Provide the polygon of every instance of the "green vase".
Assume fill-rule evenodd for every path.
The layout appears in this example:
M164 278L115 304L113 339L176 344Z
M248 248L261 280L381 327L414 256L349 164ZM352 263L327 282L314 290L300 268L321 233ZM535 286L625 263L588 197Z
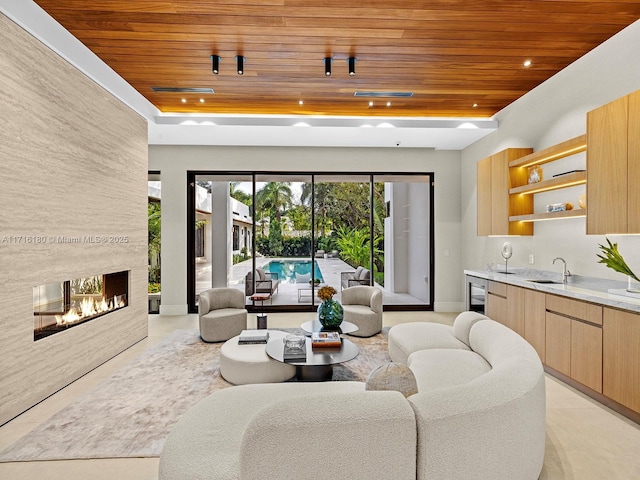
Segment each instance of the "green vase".
M318 319L324 329L338 329L343 320L343 308L341 304L333 299L329 299L322 302L318 307Z

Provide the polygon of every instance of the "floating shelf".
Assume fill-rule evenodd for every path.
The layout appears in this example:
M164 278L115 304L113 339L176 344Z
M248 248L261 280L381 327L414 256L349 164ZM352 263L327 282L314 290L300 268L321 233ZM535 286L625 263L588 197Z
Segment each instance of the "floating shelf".
M587 147L586 142L586 135L582 135L572 139L538 151L512 161L509 163L509 167L526 167L534 165L539 165L557 160L569 156L585 151Z
M513 216L509 217L509 221L516 222L531 222L547 220L551 220L569 218L573 218L586 217L587 213L587 209L575 209L577 210L572 210L556 212L521 215Z
M586 171L571 173L536 183L524 185L512 188L509 191L510 194L533 194L545 191L549 191L578 185L585 184L587 180Z

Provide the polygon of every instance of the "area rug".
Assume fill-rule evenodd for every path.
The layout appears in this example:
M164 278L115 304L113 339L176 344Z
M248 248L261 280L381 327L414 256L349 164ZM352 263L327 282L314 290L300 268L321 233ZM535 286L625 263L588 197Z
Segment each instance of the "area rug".
M62 410L0 453L0 462L101 458L156 457L160 455L166 438L172 426L187 409L217 390L232 386L219 375L219 351L222 344L209 344L202 342L196 330L179 330L171 334L83 396ZM365 339L349 337L361 350L356 359L334 367L334 381L364 381L374 368L390 361L387 351L387 328L381 334ZM293 332L297 329L282 329Z

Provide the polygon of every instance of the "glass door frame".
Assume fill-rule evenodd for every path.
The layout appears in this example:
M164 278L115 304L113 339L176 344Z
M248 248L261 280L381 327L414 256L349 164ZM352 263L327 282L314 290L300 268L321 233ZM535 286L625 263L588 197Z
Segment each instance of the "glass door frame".
M196 301L196 257L194 248L196 231L196 212L195 208L196 190L196 177L200 175L217 175L246 177L251 176L252 180L252 195L254 207L256 200L256 177L265 176L292 176L311 176L311 242L310 257L312 264L312 279L314 270L315 250L315 176L361 176L365 175L369 177L369 245L373 246L375 232L373 227L374 221L374 180L376 176L388 176L423 177L428 176L430 180L429 225L429 272L430 277L429 288L430 292L429 303L419 304L403 304L383 305L384 311L433 311L435 287L435 249L434 245L435 235L434 203L435 197L435 177L433 172L352 172L320 171L306 172L202 170L187 170L187 200L186 225L187 249L186 253L187 267L187 304L189 313L199 313ZM250 312L265 311L300 312L314 311L317 307L314 300L312 289L312 304L273 305L253 306L247 303L247 308ZM256 246L256 235L255 208L253 208L252 217L252 268L255 272ZM369 258L369 269L373 273L374 255L374 249L370 247ZM375 276L371 275L370 285L374 280Z

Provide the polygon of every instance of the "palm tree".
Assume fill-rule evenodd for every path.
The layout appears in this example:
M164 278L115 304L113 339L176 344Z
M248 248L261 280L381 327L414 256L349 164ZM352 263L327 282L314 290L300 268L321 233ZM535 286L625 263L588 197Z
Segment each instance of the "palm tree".
M267 182L264 186L256 195L256 200L260 208L259 211L268 211L269 217L280 222L282 214L293 204L293 196L290 182Z

